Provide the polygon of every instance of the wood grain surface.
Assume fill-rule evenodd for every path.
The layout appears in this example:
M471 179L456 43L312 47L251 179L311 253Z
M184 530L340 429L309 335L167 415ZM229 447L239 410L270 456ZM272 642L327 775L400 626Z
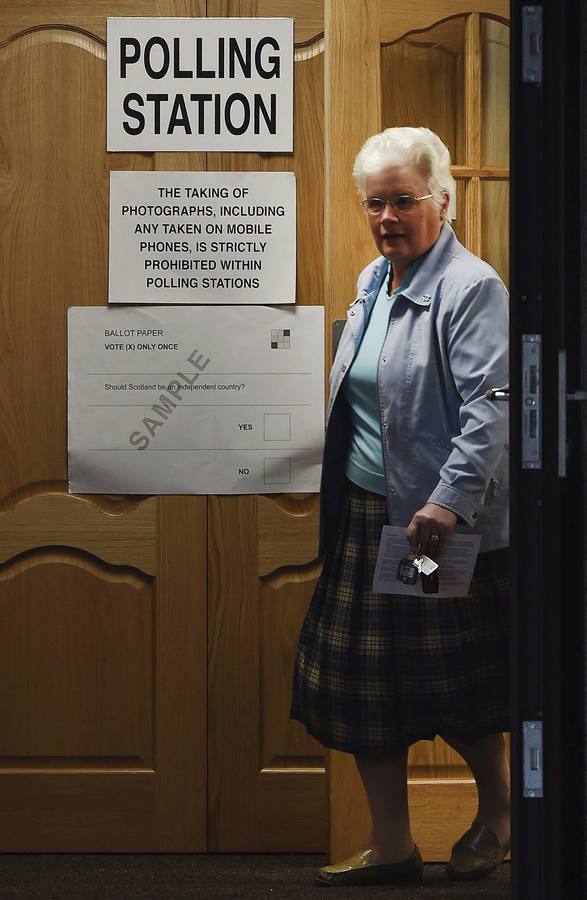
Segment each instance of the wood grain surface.
M81 553L41 553L0 569L0 634L9 636L0 655L0 707L4 721L11 725L0 732L0 757L2 764L29 770L50 763L62 774L72 766L123 768L153 768L154 756L151 697L153 692L153 586L150 579L120 576L110 570L103 574L104 565L87 559Z
M0 742L0 842L6 851L204 850L206 846L206 570L205 565L206 501L198 497L76 497L67 495L67 309L71 306L106 306L109 169L145 170L203 164L203 155L169 155L164 164L156 154L107 154L105 147L106 86L105 39L107 15L205 15L205 0L137 3L19 2L0 6L0 253L4 265L0 282L0 376L3 387L0 483L0 632L2 735Z
M327 813L323 750L289 719L293 657L299 630L316 581L317 521L317 497L274 495L267 497L216 497L209 500L209 707L210 711L209 776L209 848L217 851L324 850L327 841L326 824ZM296 304L324 305L324 44L319 36L323 28L321 3L256 2L252 0L208 0L208 15L296 15L296 42L303 38L308 44L295 57L294 151L290 154L207 153L207 166L210 171L294 171L297 185Z
M461 0L428 0L424 3L413 5L400 4L394 0L381 0L380 33L381 43L394 41L406 35L429 29L436 24L452 17L470 13L483 13L509 21L509 0L469 0L465 3Z
M319 516L318 498L314 495L308 503L300 504L300 511L291 512L283 509L273 497L260 496L257 501L258 529L259 575L265 576L281 568L295 566L304 566L316 559L318 544Z
M61 493L46 493L26 499L15 508L0 513L0 564L19 554L36 547L63 545L83 550L113 565L132 566L149 575L156 575L156 498L150 498L123 516L106 513L89 500Z

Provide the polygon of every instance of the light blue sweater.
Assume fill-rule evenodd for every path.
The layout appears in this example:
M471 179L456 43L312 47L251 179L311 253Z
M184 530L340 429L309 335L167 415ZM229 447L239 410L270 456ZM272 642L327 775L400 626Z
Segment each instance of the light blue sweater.
M387 288L391 267L381 286L358 350L344 383L343 391L350 409L351 423L351 434L346 463L346 475L352 482L369 491L385 496L386 490L383 464L382 441L377 383L377 374L381 352L387 333L391 310L396 297L406 289L424 257L420 257L406 272L400 285L388 295Z

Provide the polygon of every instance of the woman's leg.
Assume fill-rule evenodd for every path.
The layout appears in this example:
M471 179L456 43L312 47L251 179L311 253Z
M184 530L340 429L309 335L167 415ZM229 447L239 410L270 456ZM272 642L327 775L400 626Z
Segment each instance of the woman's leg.
M357 767L365 788L372 818L372 833L371 844L377 862L388 863L400 862L408 858L414 850L414 842L412 838L410 827L407 791L407 750L400 754L392 756L355 755Z
M477 784L478 796L478 808L476 819L491 828L502 845L510 838L510 770L504 737L501 733L487 736L472 744L466 744L452 737L444 736L442 737L455 751L461 755L471 770Z

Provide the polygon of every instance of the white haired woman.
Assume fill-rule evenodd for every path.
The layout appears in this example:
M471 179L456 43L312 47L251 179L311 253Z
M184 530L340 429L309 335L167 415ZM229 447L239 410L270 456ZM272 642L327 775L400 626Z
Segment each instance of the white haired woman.
M353 173L379 255L362 273L333 365L321 491L321 551L325 565L301 632L297 651L291 715L324 745L354 754L372 814L371 843L348 860L321 869L317 880L326 885L389 883L422 878L422 858L411 836L407 797L407 750L412 743L440 735L468 762L479 790L476 820L453 848L447 874L456 879L478 879L496 867L509 851L509 766L502 732L508 731L508 491L507 413L502 404L486 400L486 390L508 382L507 290L494 269L460 245L449 223L449 204L454 191L449 152L438 136L425 128L391 128L369 138L357 156ZM481 546L468 597L455 598L379 594L371 586L383 524L405 525L408 542L425 554L438 559L454 530L481 534Z

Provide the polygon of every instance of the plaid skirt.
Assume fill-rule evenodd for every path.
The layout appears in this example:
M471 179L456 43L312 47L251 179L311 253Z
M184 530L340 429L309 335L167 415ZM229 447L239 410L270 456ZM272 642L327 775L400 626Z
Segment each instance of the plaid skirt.
M304 723L309 733L326 746L351 753L396 754L422 739L432 740L437 734L470 743L489 734L509 730L508 699L508 603L509 597L508 548L479 555L468 597L457 598L420 597L374 593L372 583L382 527L387 520L386 499L348 482L335 551L327 559L302 627L296 657L290 717Z

